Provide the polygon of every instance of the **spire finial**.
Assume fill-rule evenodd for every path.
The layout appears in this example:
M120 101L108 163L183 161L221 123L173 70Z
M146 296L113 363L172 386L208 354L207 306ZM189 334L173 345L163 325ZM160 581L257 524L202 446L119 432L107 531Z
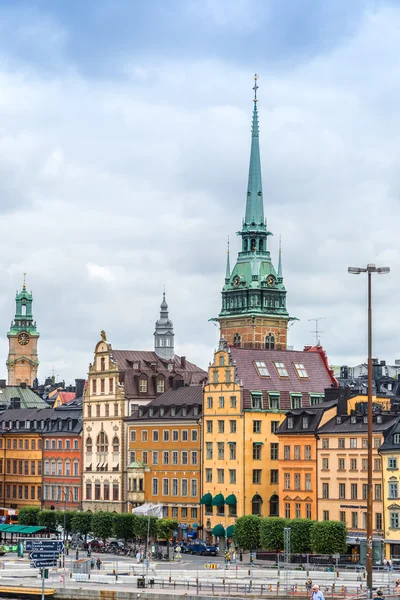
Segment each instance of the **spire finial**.
M282 280L283 279L282 270L282 256L281 258L282 252L281 240L281 236L280 234L279 243L279 253L278 268L278 272L277 277Z
M257 91L259 86L257 84L258 76L256 73L254 76L255 83L253 88L254 92L254 101L256 104L257 100Z
M26 277L27 273L25 271L23 274L24 277L23 282L23 290L26 290Z

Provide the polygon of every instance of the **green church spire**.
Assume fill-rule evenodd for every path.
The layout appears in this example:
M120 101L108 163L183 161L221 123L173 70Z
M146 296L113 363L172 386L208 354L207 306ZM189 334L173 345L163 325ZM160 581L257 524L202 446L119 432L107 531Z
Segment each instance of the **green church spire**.
M259 141L259 129L257 105L257 91L258 87L257 82L258 76L255 74L254 97L254 105L252 121L252 129L251 148L246 207L245 218L244 224L248 227L265 227L262 188L261 167Z
M229 242L229 238L228 236L227 251L227 255L226 270L226 274L225 279L226 283L228 283L230 279L230 273L231 275L230 268L230 255Z

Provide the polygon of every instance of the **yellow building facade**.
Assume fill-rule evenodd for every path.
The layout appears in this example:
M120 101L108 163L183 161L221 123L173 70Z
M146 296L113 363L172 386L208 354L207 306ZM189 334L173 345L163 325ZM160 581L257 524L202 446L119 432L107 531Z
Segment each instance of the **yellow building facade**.
M384 533L385 555L388 560L394 558L400 559L400 478L399 474L400 464L400 419L398 419L394 426L385 436L385 440L379 450L382 461L382 488L383 510L383 527Z

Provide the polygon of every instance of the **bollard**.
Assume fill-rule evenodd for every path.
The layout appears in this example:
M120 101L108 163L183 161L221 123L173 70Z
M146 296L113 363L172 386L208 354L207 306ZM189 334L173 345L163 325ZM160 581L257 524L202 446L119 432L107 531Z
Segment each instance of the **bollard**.
M169 583L171 583L172 579L171 575L170 577L169 575Z
M252 575L251 574L250 569L248 569L248 576Z

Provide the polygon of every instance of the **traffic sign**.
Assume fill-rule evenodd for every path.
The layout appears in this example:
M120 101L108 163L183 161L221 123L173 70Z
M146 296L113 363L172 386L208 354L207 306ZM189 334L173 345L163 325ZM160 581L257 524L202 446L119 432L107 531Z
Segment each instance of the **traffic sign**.
M59 553L55 552L50 552L45 551L41 552L31 552L28 557L32 560L44 560L48 559L48 560L57 558Z
M50 559L46 560L38 560L32 561L31 566L34 568L44 568L54 566L56 565L56 560L54 559Z
M59 553L63 552L64 548L64 542L61 540L44 540L33 539L29 540L26 540L25 545L26 550L32 552L32 551L37 552L43 551L44 552L52 552Z

